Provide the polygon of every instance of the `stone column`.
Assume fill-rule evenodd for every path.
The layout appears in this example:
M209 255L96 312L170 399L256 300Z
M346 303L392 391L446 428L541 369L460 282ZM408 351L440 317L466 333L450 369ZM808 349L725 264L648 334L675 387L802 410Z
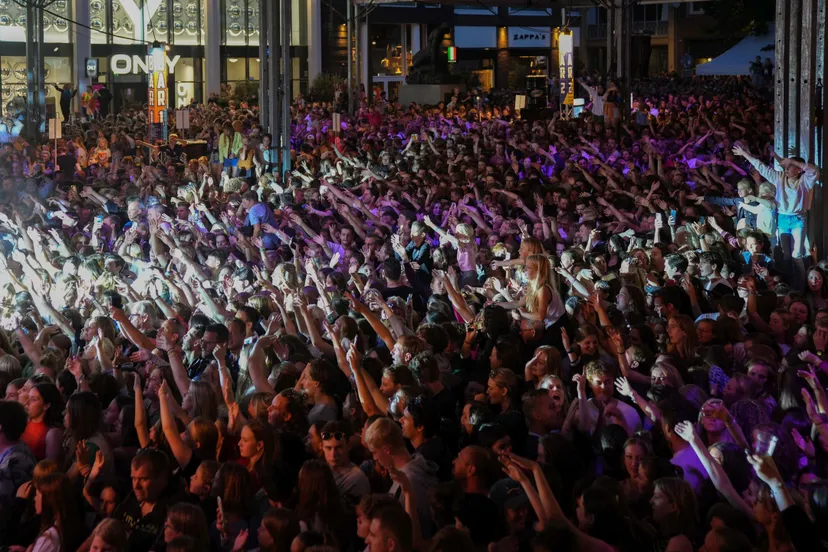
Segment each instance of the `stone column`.
M370 60L371 46L370 42L368 17L358 21L358 28L359 54L357 58L357 65L360 76L360 83L364 88L365 94L370 104L372 99L371 67Z
M418 52L422 47L422 26L419 24L411 24L411 41L410 48L412 56Z
M90 83L86 71L86 62L87 58L91 57L91 45L90 32L87 28L71 23L72 29L71 37L73 45L73 55L75 68L73 85L78 91L73 100L73 111L80 111L80 97ZM79 24L88 26L90 23L89 2L76 0L72 2L72 18Z
M497 27L497 51L495 63L495 88L504 88L508 87L509 68L508 37L508 27Z
M205 103L211 94L220 92L221 80L221 64L225 62L221 57L220 53L221 37L221 25L220 0L205 0L206 21L204 37L205 37L205 64L206 68L205 83Z
M307 0L308 40L308 79L309 85L313 83L314 79L322 72L322 15L321 17L322 6L320 0Z

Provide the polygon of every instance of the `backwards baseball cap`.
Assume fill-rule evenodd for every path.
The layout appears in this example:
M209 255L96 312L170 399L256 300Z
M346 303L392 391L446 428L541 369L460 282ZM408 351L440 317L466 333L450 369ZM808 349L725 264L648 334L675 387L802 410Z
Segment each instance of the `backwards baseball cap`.
M529 502L529 498L519 483L509 478L504 478L495 483L490 490L489 496L501 510L518 508Z

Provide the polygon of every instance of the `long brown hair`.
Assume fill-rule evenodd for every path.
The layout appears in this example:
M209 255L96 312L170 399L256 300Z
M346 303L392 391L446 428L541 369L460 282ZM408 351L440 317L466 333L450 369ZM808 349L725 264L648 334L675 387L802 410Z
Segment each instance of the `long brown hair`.
M338 489L334 480L332 471L325 461L315 459L306 461L299 472L297 488L298 492L295 510L299 519L311 524L317 514L328 530L335 528L342 522L344 513Z
M42 495L41 519L40 532L43 533L52 527L56 527L61 541L61 550L75 550L82 541L81 530L83 526L83 521L78 514L70 482L67 476L61 472L56 472L44 476L37 485L37 491Z
M207 550L209 549L207 520L203 511L199 506L187 503L178 503L171 507L168 512L167 519L170 525L176 532L190 536L195 539L199 550Z
M273 547L261 548L261 552L290 552L293 539L300 533L300 528L299 523L294 512L285 508L272 508L265 513L262 519L262 524L273 540Z

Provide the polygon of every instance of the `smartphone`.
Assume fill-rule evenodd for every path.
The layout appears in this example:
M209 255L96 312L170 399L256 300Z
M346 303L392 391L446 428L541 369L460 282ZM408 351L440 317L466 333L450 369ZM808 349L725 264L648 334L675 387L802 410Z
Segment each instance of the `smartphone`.
M97 215L96 218L96 223L98 224L102 224L104 219L104 216L102 215Z
M674 220L677 216L677 212L675 209L671 209L673 210L670 210L670 217L674 218Z
M255 343L257 340L258 336L254 335L254 336L249 337L244 340L244 345L249 345Z
M706 217L704 216L700 216L699 219L699 223L703 225L706 221Z

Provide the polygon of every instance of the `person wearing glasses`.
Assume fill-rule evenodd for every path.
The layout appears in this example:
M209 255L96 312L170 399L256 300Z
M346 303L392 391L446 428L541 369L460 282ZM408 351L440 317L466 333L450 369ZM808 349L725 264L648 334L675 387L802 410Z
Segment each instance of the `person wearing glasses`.
M352 504L358 504L361 499L370 492L370 484L367 477L356 464L350 461L349 455L352 432L348 422L338 420L326 422L320 433L324 458L333 473L336 485L340 493Z

